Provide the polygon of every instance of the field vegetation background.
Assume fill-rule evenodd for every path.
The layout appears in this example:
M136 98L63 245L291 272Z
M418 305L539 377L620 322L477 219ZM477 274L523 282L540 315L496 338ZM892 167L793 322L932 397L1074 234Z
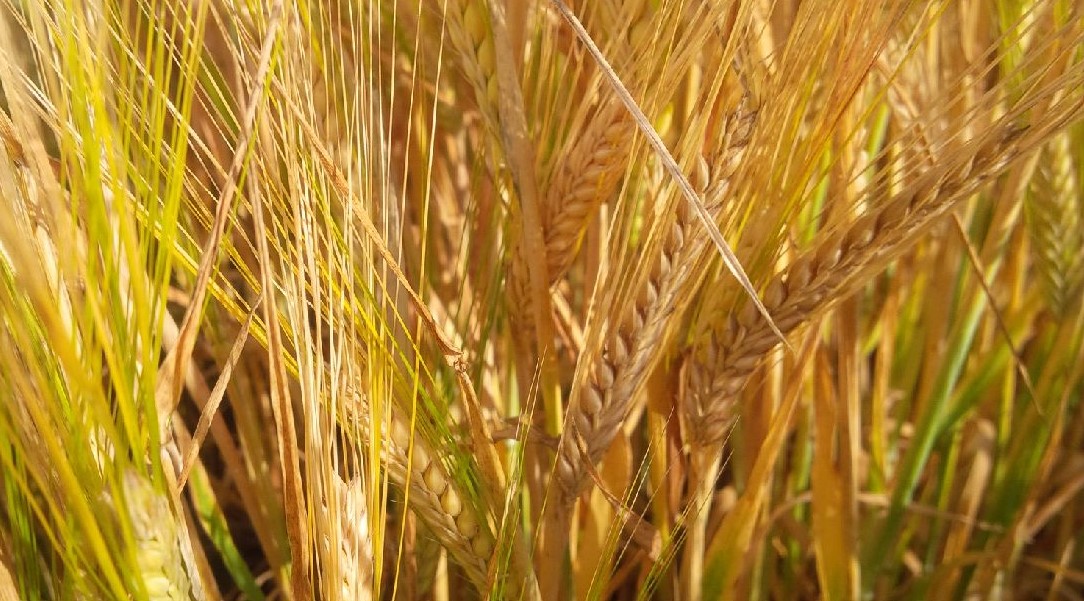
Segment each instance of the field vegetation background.
M724 599L1084 599L1084 5L1071 0L393 0L6 0L0 20L0 600L642 599L693 601Z

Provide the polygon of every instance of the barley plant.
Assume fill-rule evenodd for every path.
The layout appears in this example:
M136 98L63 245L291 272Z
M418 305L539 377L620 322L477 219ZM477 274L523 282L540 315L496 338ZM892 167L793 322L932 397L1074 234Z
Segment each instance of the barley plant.
M1084 599L1084 4L1066 0L5 0L0 21L0 600L632 600Z

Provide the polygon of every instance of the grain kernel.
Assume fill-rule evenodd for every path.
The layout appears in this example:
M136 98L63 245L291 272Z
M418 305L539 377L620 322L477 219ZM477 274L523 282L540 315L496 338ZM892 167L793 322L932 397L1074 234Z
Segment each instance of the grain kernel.
M410 438L409 424L400 419L393 419L389 427L391 439L395 446L404 451L409 448Z
M739 377L731 377L723 380L719 389L722 397L727 398L731 398L737 396L744 387L745 382L745 378Z
M692 364L698 366L708 366L716 364L720 355L719 350L719 336L715 333L711 333L706 341L700 345L695 356L696 361Z
M786 300L786 288L781 278L777 275L769 284L764 295L764 304L769 310L773 310L779 307Z
M596 163L607 163L618 157L618 149L616 146L608 144L602 144L596 149L592 160Z
M699 361L692 361L689 365L687 372L687 378L690 394L695 394L707 384L707 380L702 367ZM715 363L709 360L705 362L710 365Z
M800 312L807 313L811 312L818 307L825 297L825 291L822 289L814 288L809 290L799 298L795 308Z
M816 275L819 276L825 275L827 271L836 266L839 262L842 252L840 247L841 241L841 237L837 234L821 245L817 252L816 263Z
M448 481L440 465L436 462L431 462L424 473L423 478L426 487L438 497L444 493L447 487Z
M557 464L557 474L559 482L568 483L575 483L576 479L576 472L571 462L572 460L566 454L562 454L558 457Z
M794 291L800 291L811 281L811 271L810 256L805 254L795 260L787 270L787 279L788 289Z
M620 110L612 119L609 126L603 133L603 139L615 146L626 143L626 136L632 126L631 119L624 110Z
M746 330L737 320L735 315L728 316L728 325L723 331L720 337L720 351L727 349L731 349L738 345L744 338Z
M624 336L623 337L622 332L618 332L613 338L614 359L616 363L623 363L627 360L629 353L629 348Z
M588 413L594 415L598 413L602 407L602 395L599 390L592 386L588 386L583 389L580 403L583 410Z
M590 183L592 187L597 186L599 181L610 172L610 165L600 160L597 154L594 159L581 174L580 178L586 182Z
M855 222L846 235L844 242L844 247L849 250L862 249L869 245L872 241L875 235L876 220L874 215L867 214Z
M578 211L580 203L584 203L592 201L595 197L595 189L590 186L581 186L571 192L571 199L573 202L568 204L567 209L569 211Z
M631 318L632 320L630 325L633 331L640 331L644 326L645 319L644 314L645 310L645 306L635 306Z
M749 301L748 300L740 311L738 319L741 324L748 327L756 323L761 317L759 310L753 302Z
M671 227L669 239L675 249L684 246L684 230L681 224L675 221ZM684 204L684 201L678 201L683 204Z
M669 274L672 268L672 265L670 253L661 251L657 265L658 273L660 277L664 277Z
M456 521L457 528L464 537L469 539L474 537L478 533L479 529L478 521L477 521L472 512L462 512Z
M573 421L579 435L585 438L589 438L594 430L591 426L589 416L584 412L576 412L573 417Z
M479 536L472 541L472 550L478 558L485 558L488 560L493 548L493 544L488 536Z
M412 452L412 458L413 470L418 471L425 470L432 462L430 454L428 450L421 441L420 437L416 437Z
M441 506L445 513L454 519L462 512L463 508L462 501L454 489L448 488L440 498L441 500Z
M610 389L613 385L615 376L613 368L605 361L600 361L598 365L597 380L600 388L605 389Z
M482 12L481 3L470 2L465 9L463 16L464 25L474 44L476 44L488 38L487 31L488 29L485 17ZM488 64L483 62L481 64Z
M646 283L646 284L643 290L643 299L642 306L651 306L655 305L658 299L658 290L657 283L650 279Z
M739 358L731 364L734 370L738 371L740 373L747 373L752 371L757 365L760 359L759 355L751 354Z
M692 183L697 191L702 194L706 191L710 182L710 169L705 159L702 155L697 157Z
M883 207L877 219L877 230L880 231L889 228L895 228L902 224L906 218L910 207L907 203L900 200L893 200Z
M792 311L787 311L778 316L774 316L774 319L778 328L783 332L787 332L800 324L803 320L802 314Z

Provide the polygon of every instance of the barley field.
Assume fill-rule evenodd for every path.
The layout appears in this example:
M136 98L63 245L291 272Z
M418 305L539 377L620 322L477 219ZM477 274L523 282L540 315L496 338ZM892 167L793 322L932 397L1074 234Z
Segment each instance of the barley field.
M1084 3L1070 0L4 0L0 26L0 601L469 600L1084 600Z

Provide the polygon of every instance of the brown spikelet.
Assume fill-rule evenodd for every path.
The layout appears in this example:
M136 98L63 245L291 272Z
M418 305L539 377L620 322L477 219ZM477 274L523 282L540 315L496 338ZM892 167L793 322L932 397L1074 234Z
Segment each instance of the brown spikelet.
M632 397L644 381L657 354L670 317L676 308L682 289L697 276L693 266L704 266L702 259L711 249L711 240L698 232L699 221L688 203L681 201L678 206L677 217L664 238L658 256L632 304L610 331L582 389L569 408L569 424L557 462L557 480L567 496L574 499L587 483L587 466L598 463L623 422ZM740 111L729 120L725 149L712 169L702 159L695 180L705 198L705 205L716 217L731 188L731 179L740 163L751 134L754 114ZM582 455L579 444L582 440L587 456Z
M1044 149L1037 165L1028 200L1025 204L1029 234L1032 240L1035 262L1047 292L1049 304L1055 315L1065 316L1079 297L1084 283L1084 234L1081 230L1084 209L1069 132L1061 132Z
M765 288L764 301L780 330L787 333L850 293L871 273L879 271L902 252L934 221L1003 170L1025 145L1020 139L1026 130L1009 123L951 156L968 157L926 172L904 191L874 211L858 218L841 231L828 235L811 250L800 256L786 269L774 277ZM686 369L686 383L683 408L687 439L695 446L711 447L721 443L734 419L734 402L746 381L766 354L779 342L761 315L749 305L739 312L729 315L692 355Z

